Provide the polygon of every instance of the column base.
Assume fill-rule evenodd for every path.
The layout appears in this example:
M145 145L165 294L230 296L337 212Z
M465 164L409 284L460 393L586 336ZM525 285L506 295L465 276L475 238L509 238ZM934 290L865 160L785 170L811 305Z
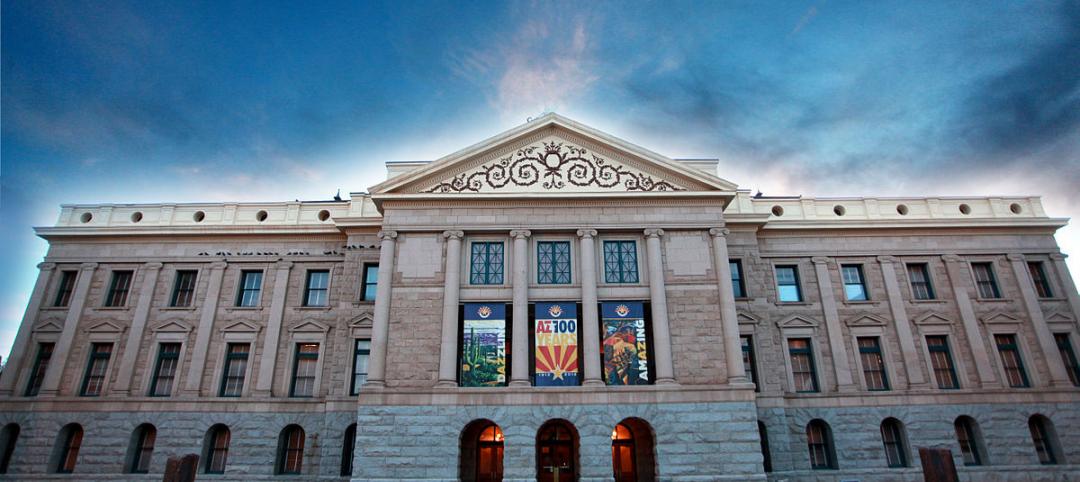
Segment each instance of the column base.
M596 387L601 387L606 385L602 380L598 379L585 379L581 386Z
M376 380L372 380L368 379L361 387L362 391L364 387L380 389L386 386L384 381Z
M528 387L532 386L531 382L530 382L526 380L513 380L507 385L510 387Z
M436 388L457 388L459 384L455 381L449 380L440 380L433 386Z
M659 378L655 381L655 385L676 385L679 383L673 378Z

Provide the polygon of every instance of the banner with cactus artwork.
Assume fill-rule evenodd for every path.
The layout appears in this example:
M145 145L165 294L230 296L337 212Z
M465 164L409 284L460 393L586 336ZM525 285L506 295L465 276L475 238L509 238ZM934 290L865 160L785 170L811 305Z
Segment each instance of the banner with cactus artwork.
M461 353L461 369L459 379L459 386L472 387L503 386L506 381L506 328L505 305L501 303L465 303L463 338Z
M609 385L646 385L650 383L648 366L647 339L643 302L606 302L602 304L601 314L603 330L603 368L605 383Z

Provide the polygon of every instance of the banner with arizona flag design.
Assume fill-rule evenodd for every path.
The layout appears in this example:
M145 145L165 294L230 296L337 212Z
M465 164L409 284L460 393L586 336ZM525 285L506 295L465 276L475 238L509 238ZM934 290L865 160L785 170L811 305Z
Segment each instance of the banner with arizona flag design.
M609 385L649 385L647 346L647 338L644 317L644 308L642 302L603 302L601 312L603 331L603 367L605 382Z
M463 387L503 386L506 380L506 326L505 303L464 303L464 314L463 340L461 352L461 368L459 385Z
M556 303L535 303L535 386L578 386L578 322L575 302L558 302Z

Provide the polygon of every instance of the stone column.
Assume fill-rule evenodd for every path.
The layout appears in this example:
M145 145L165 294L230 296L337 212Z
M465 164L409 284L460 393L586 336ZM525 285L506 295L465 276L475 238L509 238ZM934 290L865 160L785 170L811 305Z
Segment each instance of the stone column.
M272 396L273 376L279 348L280 337L283 320L291 268L293 263L289 261L279 261L276 265L270 312L263 344L263 350L253 395L260 396Z
M895 268L899 260L892 256L881 256L877 258L881 267L889 305L901 348L901 353L907 375L909 386L915 388L929 388L928 380L924 375L923 369L920 363L920 356L916 349L909 318L906 312L904 299L898 282Z
M57 265L53 263L38 263L39 275L29 301L8 357L6 365L0 373L0 396L11 396L15 391L15 385L18 379L22 362L27 356L34 356L30 345L32 331L45 298L49 283Z
M364 385L374 387L384 387L386 374L386 359L388 343L391 296L393 278L397 231L380 231L378 235L382 241L380 251L380 259L374 315L368 378Z
M460 231L444 231L443 236L446 240L446 254L444 272L444 292L439 374L437 387L457 387L457 367L459 298L461 263L461 246L464 233Z
M669 323L666 301L666 292L664 267L662 257L662 245L660 237L664 234L663 229L645 229L644 233L647 239L647 248L650 288L652 328L655 346L656 364L656 384L672 384L676 383L674 376Z
M826 324L828 340L839 392L856 391L851 371L836 303L834 296L829 269L830 259L823 257L814 257L812 260L820 293L823 312Z
M528 297L529 278L528 273L528 237L532 234L527 230L514 230L509 233L513 239L514 256L513 261L513 317L512 356L511 378L508 386L532 386L529 378L528 353L529 349Z
M77 326L83 310L92 279L97 263L82 263L79 272L66 319L59 339L55 345L52 356L45 373L38 397L58 396L59 385L67 362L70 349L77 331Z
M1080 293L1078 293L1077 287L1065 261L1066 255L1059 253L1054 253L1049 256L1053 261L1062 285L1065 291L1064 295L1067 299L1074 319L1080 320Z
M1025 258L1022 254L1008 254L1007 257L1011 264L1019 287L1028 316L1033 324L1034 330L1049 371L1051 386L1060 387L1073 387L1060 354L1056 342L1044 317Z
M579 321L579 327L582 337L584 363L583 386L604 386L601 376L599 323L596 272L595 247L594 239L597 234L597 230L583 229L576 232L580 239L579 245L580 257L580 275L582 306L582 311Z
M945 262L951 286L961 317L962 322L976 366L980 387L1000 387L1001 385L994 373L984 339L976 318L966 285L963 280L967 277L963 258L956 255L945 255L941 257Z
M192 352L192 356L184 389L186 393L197 397L200 393L202 379L213 332L213 326L215 321L222 283L224 271L228 264L223 261L211 263L206 297L203 304L199 324L196 330L196 337ZM277 281L275 277L275 290Z
M113 393L125 395L130 394L130 388L135 365L141 346L144 331L147 323L157 281L163 264L158 261L144 264L144 276L132 322L122 353L116 381L111 389Z
M742 357L742 348L737 318L726 238L730 231L725 228L713 228L708 231L712 238L714 270L718 278L719 300L722 333L724 341L725 360L728 382L743 383L748 381Z

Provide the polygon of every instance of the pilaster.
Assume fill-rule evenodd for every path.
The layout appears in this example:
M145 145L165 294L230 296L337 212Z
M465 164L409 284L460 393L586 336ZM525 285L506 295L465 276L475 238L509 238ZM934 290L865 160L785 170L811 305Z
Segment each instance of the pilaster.
M892 256L880 256L877 258L881 267L889 305L901 349L901 353L909 385L913 388L929 388L928 380L924 375L923 367L920 363L920 356L916 349L910 321L906 310L902 293L898 281L895 267L899 260Z
M38 397L58 396L59 385L68 360L70 349L77 331L77 326L82 314L94 272L99 264L96 263L82 263L75 287L71 300L68 313L59 339L54 348L51 360L46 370Z
M1044 317L1025 258L1022 254L1010 254L1006 256L1010 262L1020 289L1026 311L1031 321L1041 350L1047 365L1050 377L1050 385L1057 387L1071 387L1072 384L1054 338Z
M196 334L196 338L192 351L192 356L184 389L188 394L198 396L201 389L201 384L213 330L224 272L228 265L223 260L211 264L206 297L204 301Z
M144 263L143 270L143 281L128 337L123 348L116 381L111 391L117 394L126 395L130 394L130 388L135 366L149 314L157 281L163 264L159 262Z
M1078 293L1077 287L1073 278L1065 261L1066 255L1059 253L1055 253L1050 255L1061 283L1065 291L1064 295L1068 299L1068 303L1074 319L1080 320L1080 293Z
M850 367L846 345L843 339L843 334L836 303L833 292L829 270L830 259L823 257L812 258L820 294L824 318L826 323L827 334L833 365L839 392L856 391Z
M279 261L276 265L270 312L265 336L263 342L262 353L255 388L253 394L257 396L272 396L273 375L276 363L287 295L290 272L293 263L289 261Z
M39 274L28 305L25 311L13 344L4 370L0 371L0 396L9 396L13 394L20 372L22 362L27 356L33 327L44 301L50 280L56 268L56 263L40 263L38 266Z
M976 366L980 387L1001 387L1001 383L994 374L984 336L978 325L973 306L968 293L967 287L963 280L970 278L965 270L963 257L955 255L945 255L941 257L945 263L951 286L961 317L962 322Z

